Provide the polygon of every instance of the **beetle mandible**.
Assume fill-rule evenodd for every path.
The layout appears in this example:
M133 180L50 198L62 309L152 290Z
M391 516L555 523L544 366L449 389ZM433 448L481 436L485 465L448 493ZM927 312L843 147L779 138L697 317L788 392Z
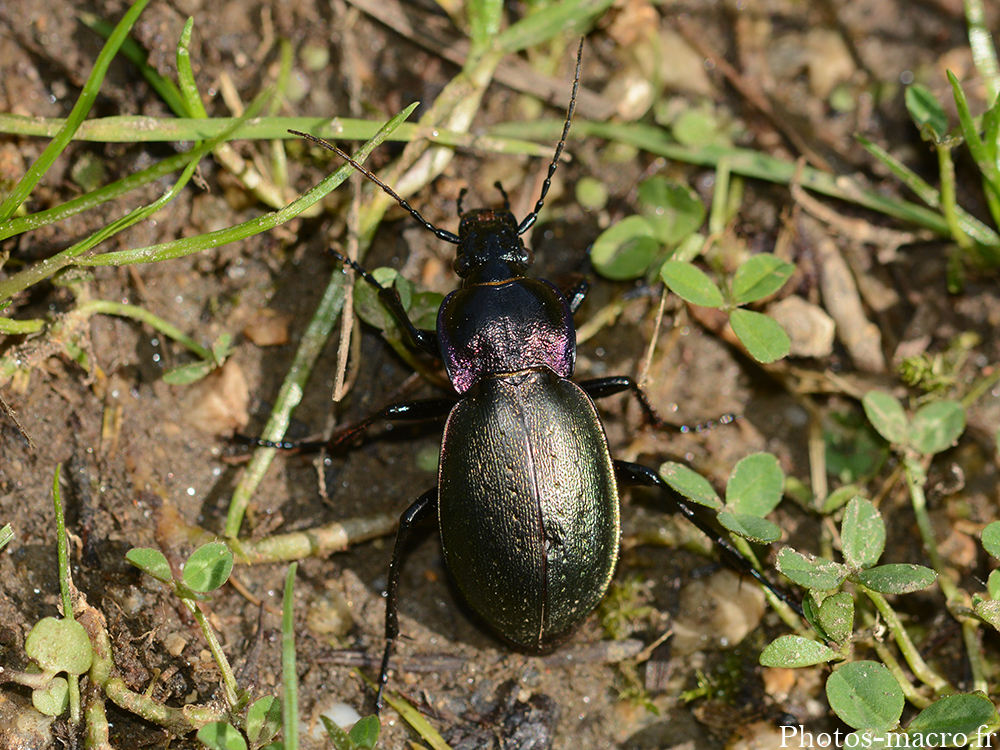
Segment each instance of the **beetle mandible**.
M534 225L546 197L570 128L579 85L583 44L581 40L568 115L534 210L517 223L502 185L503 208L462 210L463 191L458 200L459 234L435 227L379 178L335 146L305 133L293 132L334 151L388 194L438 238L457 246L453 267L463 284L445 298L439 310L436 331L415 328L394 289L384 287L356 261L336 255L370 284L417 347L442 361L458 398L393 404L359 423L358 431L378 419L424 419L447 415L441 446L437 486L422 494L402 515L392 555L387 588L384 653L375 710L381 709L394 642L399 633L397 603L402 549L414 524L436 512L446 564L467 602L502 638L523 649L537 651L550 646L595 608L606 593L618 560L619 533L619 484L658 487L677 508L715 541L727 559L785 598L649 467L613 459L593 400L630 390L650 423L663 424L636 383L626 376L573 382L577 338L572 316L586 296L586 281L565 294L549 281L525 276L534 257L520 237Z

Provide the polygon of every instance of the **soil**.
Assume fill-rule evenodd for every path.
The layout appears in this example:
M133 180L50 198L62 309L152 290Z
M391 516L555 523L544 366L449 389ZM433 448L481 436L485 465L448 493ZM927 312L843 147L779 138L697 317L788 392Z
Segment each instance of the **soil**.
M2 387L34 447L8 419L0 419L0 520L16 532L0 562L0 665L25 668L24 636L38 619L59 613L51 475L60 463L75 586L107 619L116 666L130 688L174 706L220 700L219 673L193 620L174 595L124 561L132 546L156 547L177 567L193 547L179 540L166 512L218 534L241 468L227 439L197 430L194 390L163 383L162 372L191 359L184 349L132 320L98 314L86 330L89 371L56 351L36 358L28 375ZM748 747L786 722L820 732L842 728L826 711L821 672L807 672L780 690L755 662L760 648L786 628L771 611L737 649L716 649L716 625L705 619L705 649L673 654L660 649L639 669L620 654L653 642L682 610L681 589L717 574L711 558L661 543L664 536L690 536L682 523L660 513L652 494L623 494L623 551L615 581L633 590L632 607L651 607L616 641L605 640L596 614L549 656L514 651L481 626L450 582L433 524L422 526L407 552L401 581L399 666L390 681L457 747L572 748ZM661 93L658 108L713 102L745 145L794 159L798 152L786 133L793 130L841 174L858 174L892 195L904 191L850 137L858 130L935 182L935 159L905 114L901 83L917 77L947 101L946 66L974 77L960 2L891 0L646 5L636 0L620 3L587 38L582 84L622 111L637 69L627 32L655 23L681 85ZM542 219L527 239L537 258L534 274L566 287L582 274L593 281L579 323L620 302L621 313L580 346L576 378L640 374L649 340L659 338L646 386L651 402L674 422L696 424L730 412L743 416L735 425L683 436L644 429L636 408L614 398L600 406L615 456L655 466L668 459L685 461L720 487L739 458L764 449L778 455L786 474L809 484L808 404L826 415L860 414L852 393L793 395L808 373L836 373L859 390L899 387L891 372L866 372L844 346L778 370L757 365L672 298L657 330L657 285L608 282L593 276L586 250L606 223L634 213L636 184L656 170L687 181L710 199L713 172L637 154L615 162L602 140L571 140ZM245 103L276 76L283 42L293 50L293 95L281 114L328 116L350 112L348 75L360 83L363 116L384 120L415 100L428 106L459 68L369 17L341 3L175 0L150 3L132 33L160 74L175 78L174 49L187 16L195 18L191 58L211 115L231 114L219 93L226 78ZM207 345L226 332L235 336L232 360L247 381L249 420L239 431L258 435L328 278L342 269L325 249L343 242L344 188L322 214L237 243L165 263L94 269L83 285L90 297L142 305ZM294 588L301 717L311 733L319 713L338 703L370 714L374 696L352 667L374 676L382 649L383 599L392 540L385 536L328 557L301 559ZM382 512L397 514L434 482L441 424L375 428L357 448L329 458L281 454L255 496L242 534L254 537ZM939 352L961 331L981 336L958 380L967 383L1000 359L1000 301L994 272L970 273L959 295L945 289L948 249L936 241L905 245L895 254L822 225L885 306L867 311L882 335L881 353L891 363L899 350ZM103 43L77 19L82 10L116 22L126 4L9 0L0 6L0 107L18 115L66 117ZM286 565L236 566L235 584L216 591L205 606L227 652L259 694L280 692L280 609ZM997 515L995 436L1000 410L996 390L973 405L963 441L930 467L938 486L961 471L965 487L931 495L938 534L961 550L972 529ZM361 418L388 402L413 371L370 328L360 328L352 390L341 404L331 405L338 342L330 342L297 410L289 437L304 438ZM159 214L111 240L111 250L145 246L238 223L267 210L209 158L199 180ZM800 270L785 291L818 303L822 260L786 187L749 181L731 235L753 251L781 248ZM468 205L490 204L497 178L508 188L517 217L525 214L546 164L522 157L460 152L444 176L411 200L433 224L454 230L458 189L470 186ZM446 292L457 285L450 271L453 250L397 211L380 229L365 266L392 266L425 289ZM78 165L97 162L109 182L174 153L174 144L73 143L32 196L30 211L56 205L80 193ZM117 202L3 243L8 272L51 255L164 191L169 177ZM90 116L171 113L130 63L114 61ZM683 60L704 58L678 42L677 17L686 29L735 67L774 109L770 119L711 65L678 76ZM197 747L115 706L109 706L113 747ZM901 488L893 487L882 502L891 523L888 561L925 562ZM495 82L472 129L533 116L559 119L561 107L534 109L513 91ZM69 288L44 282L16 299L8 315L28 319L64 311L74 304ZM8 185L42 152L42 139L2 137L2 179ZM776 516L793 547L814 550L818 522L787 501ZM260 347L241 332L266 307L288 323L288 343ZM289 184L302 192L322 178L324 166L289 141ZM933 632L944 599L930 592L900 607ZM582 177L596 177L611 196L603 208L586 212L573 197ZM76 746L72 731L61 719L16 747ZM383 747L402 747L413 731L389 708L383 714ZM960 203L985 216L969 165L959 163ZM681 694L698 686L699 673L739 686L687 703ZM29 715L27 690L5 686L0 694L15 715ZM974 550L954 566L969 579L989 572ZM960 685L965 677L956 656L943 647L937 657ZM442 390L421 380L406 398L441 398ZM555 74L570 88L572 53L565 53ZM402 148L388 144L373 157L375 172ZM879 217L839 204L849 218L882 225ZM243 157L267 153L266 144L238 144ZM831 107L838 86L854 106ZM27 343L11 336L1 351Z

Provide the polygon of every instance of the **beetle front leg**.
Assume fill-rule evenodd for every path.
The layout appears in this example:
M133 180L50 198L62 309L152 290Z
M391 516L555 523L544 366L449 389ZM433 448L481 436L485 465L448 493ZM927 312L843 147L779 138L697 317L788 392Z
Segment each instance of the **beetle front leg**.
M431 330L417 329L410 320L406 311L403 307L398 292L394 289L385 287L359 263L336 252L331 251L332 255L355 271L368 283L377 289L380 298L400 325L406 330L416 348L421 349L436 358L440 358L437 333Z
M735 569L750 575L798 613L802 614L801 605L790 594L768 580L725 538L717 530L690 507L685 499L653 470L643 465L619 460L614 460L615 475L620 484L626 486L641 486L658 488L666 495L670 503L678 510L697 528L708 537L721 551L722 557Z
M436 486L418 498L401 516L390 564L388 583L387 581L385 632L386 645L381 665L375 708L376 716L383 706L383 694L388 681L389 663L395 641L399 633L397 609L397 600L400 575L402 553L413 526L437 510L438 490Z

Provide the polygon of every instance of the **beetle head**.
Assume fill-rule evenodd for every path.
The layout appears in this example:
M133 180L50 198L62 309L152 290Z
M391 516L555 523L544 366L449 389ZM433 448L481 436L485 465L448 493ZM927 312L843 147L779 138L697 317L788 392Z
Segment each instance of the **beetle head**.
M453 264L456 274L464 280L465 285L506 281L512 278L523 277L527 269L533 262L533 254L530 249L526 248L519 235L519 226L512 213L506 209L483 209L470 210L462 214L459 230L456 257Z

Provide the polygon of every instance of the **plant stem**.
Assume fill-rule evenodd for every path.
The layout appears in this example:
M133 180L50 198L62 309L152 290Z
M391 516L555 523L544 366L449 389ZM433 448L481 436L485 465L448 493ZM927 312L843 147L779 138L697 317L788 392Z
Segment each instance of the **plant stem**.
M232 709L237 708L240 702L240 693L234 673L213 629L207 618L196 601L182 597L184 603L191 612L201 629L214 660L222 673L222 677L227 705Z
M213 354L211 350L201 345L185 334L176 326L142 307L126 303L120 303L107 300L92 300L82 304L77 308L78 312L87 317L93 314L104 314L130 318L147 324L155 330L180 343L201 359L206 360L213 360Z
M296 664L294 621L294 581L298 563L292 562L287 572L283 596L281 654L283 691L282 696L283 744L284 750L298 750L298 725L299 721L298 702L298 682Z
M181 708L170 707L159 703L147 696L130 690L120 677L112 677L106 682L105 693L117 706L159 726L163 727L179 735L184 735L196 730L213 721L224 721L227 717L226 712L219 707L211 706L185 706Z
M73 587L68 555L68 541L66 533L65 517L59 485L61 464L57 464L53 475L52 492L56 524L57 548L57 566L64 619L74 620L73 599ZM82 714L78 674L67 674L70 723L75 726L81 722Z
M79 620L86 629L91 641L93 658L88 675L90 683L87 689L87 696L84 716L86 731L84 742L85 750L111 750L105 700L105 687L110 676L113 665L110 639L102 616L97 610L87 607L81 613Z
M933 702L926 697L925 698L907 677L903 669L890 650L885 644L876 640L872 644L879 657L896 680L907 700L916 707L921 709L925 708Z
M953 687L925 663L896 614L883 595L868 588L862 584L855 583L875 605L893 636L908 665L915 676L939 694L952 693Z
M936 539L928 512L923 487L926 477L926 471L920 461L914 455L906 455L903 459L907 484L912 504L923 546L933 568L937 572L939 584L949 604L960 602L962 597L957 587L950 577L937 548Z
M940 198L942 211L951 233L952 240L964 250L972 249L972 241L966 233L960 228L957 212L955 174L950 146L946 143L936 143L941 184Z
M42 330L45 326L45 321L41 319L16 320L7 318L0 317L0 333L7 335L22 335L36 333Z
M973 691L980 691L989 694L986 665L984 663L980 633L980 621L973 617L966 617L961 620L963 639L967 655L969 660Z

